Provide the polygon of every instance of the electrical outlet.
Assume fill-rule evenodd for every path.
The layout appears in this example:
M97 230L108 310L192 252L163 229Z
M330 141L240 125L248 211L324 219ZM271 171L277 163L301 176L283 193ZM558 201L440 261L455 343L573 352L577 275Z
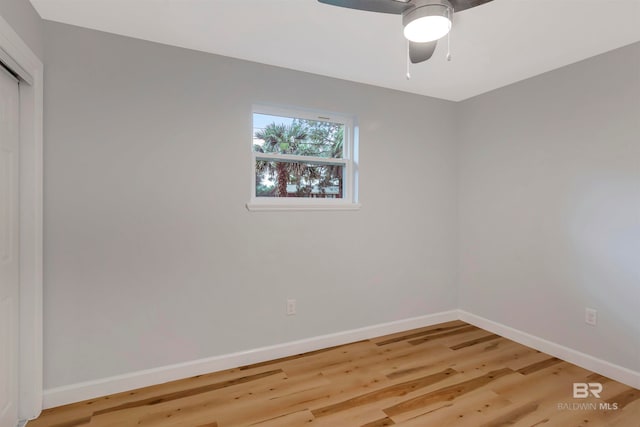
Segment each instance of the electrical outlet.
M588 325L596 326L597 322L597 310L590 308L586 307L588 308L585 308L585 323L590 324Z
M294 299L287 299L287 303L286 310L287 315L295 315L296 313L296 300Z

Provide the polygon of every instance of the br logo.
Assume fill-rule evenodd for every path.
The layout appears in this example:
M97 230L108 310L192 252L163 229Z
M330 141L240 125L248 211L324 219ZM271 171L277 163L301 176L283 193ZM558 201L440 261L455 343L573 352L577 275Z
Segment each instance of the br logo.
M573 398L587 398L590 394L596 398L600 398L600 394L603 389L602 383L573 383Z

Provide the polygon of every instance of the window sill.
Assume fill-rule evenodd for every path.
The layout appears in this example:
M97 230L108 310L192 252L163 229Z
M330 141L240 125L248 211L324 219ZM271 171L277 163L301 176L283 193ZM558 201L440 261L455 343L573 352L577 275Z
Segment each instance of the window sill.
M361 205L360 203L281 203L259 202L251 202L246 204L246 208L250 211L355 211L360 209Z

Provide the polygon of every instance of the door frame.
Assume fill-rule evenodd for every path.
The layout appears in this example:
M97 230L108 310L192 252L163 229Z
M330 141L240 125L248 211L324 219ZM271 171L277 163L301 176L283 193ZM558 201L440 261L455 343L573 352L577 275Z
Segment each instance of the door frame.
M0 59L16 73L20 80L19 89L20 111L20 163L19 187L20 195L20 227L19 334L19 358L20 362L19 375L18 415L21 420L36 418L42 410L43 386L43 63L12 28L2 16L0 16Z

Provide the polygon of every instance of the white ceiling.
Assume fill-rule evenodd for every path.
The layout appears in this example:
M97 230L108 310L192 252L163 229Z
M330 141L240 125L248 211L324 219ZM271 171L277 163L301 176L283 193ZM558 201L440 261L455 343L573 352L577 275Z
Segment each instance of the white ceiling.
M406 79L406 48L400 16L359 11L324 5L314 0L31 0L40 15L45 19L227 56L455 101L459 101L640 40L640 0L499 0L455 14L451 40L452 62L445 61L446 39L441 40L433 57L427 62L411 66L411 80Z

